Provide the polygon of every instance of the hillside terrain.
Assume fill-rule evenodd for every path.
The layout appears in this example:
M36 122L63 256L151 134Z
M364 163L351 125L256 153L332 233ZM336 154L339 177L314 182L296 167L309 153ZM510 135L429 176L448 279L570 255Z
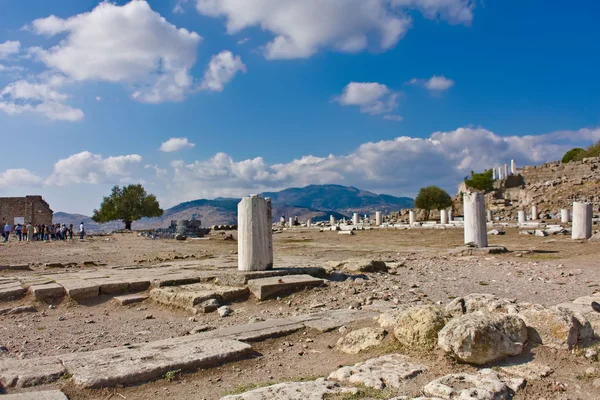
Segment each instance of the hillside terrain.
M302 222L310 217L313 221L328 220L330 215L334 215L338 219L351 217L352 213L371 214L377 211L381 211L385 214L414 206L414 199L405 197L401 198L383 194L377 194L352 187L347 187L339 185L311 185L304 188L292 188L277 192L265 192L260 196L272 198L273 222L279 221L281 215L287 218L297 216ZM200 219L205 226L228 224L237 224L237 205L240 199L218 198L213 200L200 199L182 203L166 210L162 216L157 218L147 218L134 222L132 227L136 230L152 229L168 227L171 220L179 220ZM119 222L112 222L105 224L98 224L94 222L87 216L57 212L54 216L55 223L78 225L83 220L89 232L108 232L123 228L123 224Z

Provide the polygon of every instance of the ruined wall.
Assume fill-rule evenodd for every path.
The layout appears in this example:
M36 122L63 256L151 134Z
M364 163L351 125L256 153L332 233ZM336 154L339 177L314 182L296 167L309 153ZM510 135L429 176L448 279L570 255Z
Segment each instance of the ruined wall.
M581 161L573 161L566 164L555 162L545 164L538 166L528 166L518 170L518 173L522 175L526 184L532 184L538 182L545 182L560 179L576 180L587 179L592 175L597 175L600 179L600 158L588 158Z
M30 222L33 224L52 224L53 212L46 201L45 202L41 196L28 196L24 197L10 197L0 198L0 221L3 225L7 222L12 225L14 224L14 217L23 217L25 225Z

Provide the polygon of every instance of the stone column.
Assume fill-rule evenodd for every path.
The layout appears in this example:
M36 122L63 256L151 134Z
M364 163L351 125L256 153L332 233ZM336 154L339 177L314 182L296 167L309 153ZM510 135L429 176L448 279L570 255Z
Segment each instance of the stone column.
M446 210L440 210L440 220L441 224L448 224L448 211Z
M450 223L453 221L453 213L452 208L448 210L448 219Z
M312 220L310 219L308 219L306 223L307 228L308 227L311 227L312 223Z
M515 160L511 160L511 175L517 175L517 168Z
M491 212L491 210L487 210L486 214L487 222L493 222L492 210Z
M505 179L508 178L509 174L509 169L508 164L504 164L504 173Z
M488 247L488 242L485 217L485 199L483 193L473 192L475 193L464 193L463 196L464 218L464 243L474 243L479 247Z
M492 170L492 179L494 180L498 179L496 177L496 170L494 167Z
M499 167L498 170L498 178L499 180L503 180L503 174L502 167Z
M566 223L570 222L570 210L568 209L561 209L561 223Z
M520 224L524 224L526 221L526 214L524 210L519 210L518 213L518 223Z
M533 205L531 209L531 219L534 221L538 220L538 210L537 205Z
M592 235L592 204L588 203L578 202L573 202L572 223L572 239L589 239Z
M238 205L238 269L241 271L260 271L272 268L273 264L272 231L272 221L270 201L253 194L252 196L243 198Z
M333 226L336 224L336 218L332 215L330 215L330 225Z
M359 217L358 213L353 213L352 221L353 225L358 225L359 223Z
M409 211L409 224L411 224L411 225L416 223L416 212L414 211Z
M375 224L376 226L380 226L382 223L382 212L380 211L376 211L375 216Z
M291 228L293 225L293 219L291 216L288 221L288 226Z

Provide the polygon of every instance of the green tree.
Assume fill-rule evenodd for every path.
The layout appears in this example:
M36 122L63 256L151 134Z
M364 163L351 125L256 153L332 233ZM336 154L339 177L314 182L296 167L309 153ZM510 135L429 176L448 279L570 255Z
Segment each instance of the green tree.
M428 186L430 187L421 188L415 200L415 207L426 211L426 218L429 218L430 210L440 210L448 208L452 206L452 200L449 194L442 189L436 186Z
M99 210L95 209L92 218L95 222L102 223L117 220L122 220L125 224L125 229L131 230L131 223L144 217L157 217L162 216L163 212L155 196L147 193L141 184L133 184L124 187L114 186L110 196L104 197Z
M586 152L587 151L582 148L573 148L566 152L561 161L563 163L567 163L571 161L583 159L585 157L583 157Z
M493 190L493 170L489 169L481 173L475 173L471 170L471 177L466 179L465 180L466 185L471 188L481 191L488 192Z

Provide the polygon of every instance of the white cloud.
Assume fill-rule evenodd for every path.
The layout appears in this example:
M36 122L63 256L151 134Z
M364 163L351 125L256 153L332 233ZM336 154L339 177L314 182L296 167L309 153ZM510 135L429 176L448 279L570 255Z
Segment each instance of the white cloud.
M344 89L341 95L333 100L344 106L358 106L361 112L376 115L390 113L398 107L397 100L398 93L391 91L386 85L374 82L350 82ZM390 119L392 115L387 118Z
M10 57L11 56L18 54L20 51L21 43L18 41L5 41L4 43L0 43L0 59L6 59Z
M185 13L184 4L186 4L188 0L176 0L176 2L172 12L176 14L181 14Z
M96 96L95 100L96 98L96 101L101 101L102 99L102 97L100 96Z
M127 178L133 166L142 162L142 157L136 154L104 158L100 155L85 151L60 160L55 164L53 173L44 180L44 184L52 186L64 186L69 184L86 183L90 184L113 183L121 182L123 178Z
M242 39L237 41L237 45L242 45L246 43L251 39L247 38L244 38Z
M23 67L19 66L6 65L0 64L0 73L17 72L23 71L24 69Z
M0 187L8 188L15 187L32 187L37 186L41 183L42 179L28 170L24 169L8 169L0 173Z
M428 79L420 79L414 78L405 83L412 85L422 86L427 89L434 92L439 92L447 90L454 86L455 82L451 79L442 76L435 75Z
M384 119L393 121L400 122L403 120L403 117L398 115L384 115Z
M48 49L37 48L32 50L33 55L53 70L59 71L74 81L92 80L124 83L136 88L133 97L143 102L156 103L167 101L180 101L191 88L192 82L190 71L196 61L196 49L202 38L197 34L182 28L177 28L151 9L146 1L132 1L122 6L104 1L91 11L63 19L53 16L36 20L29 27L34 33L50 36L61 34L67 35L58 44Z
M351 53L359 52L369 47L385 50L393 48L412 26L412 21L407 11L415 8L428 18L437 18L453 24L460 23L469 25L473 17L474 2L467 0L303 0L196 0L196 9L205 16L226 18L227 33L235 34L249 27L258 27L273 34L275 38L264 46L264 54L269 59L286 59L310 57L322 49L331 49L342 52Z
M181 150L185 148L191 148L195 147L195 144L190 142L187 138L170 138L170 139L162 143L159 150L163 152L175 152Z
M230 82L234 78L238 71L245 73L246 71L246 67L239 56L235 56L229 51L223 51L220 53L213 56L205 72L204 78L201 87L202 89L221 92L224 88L224 85Z

